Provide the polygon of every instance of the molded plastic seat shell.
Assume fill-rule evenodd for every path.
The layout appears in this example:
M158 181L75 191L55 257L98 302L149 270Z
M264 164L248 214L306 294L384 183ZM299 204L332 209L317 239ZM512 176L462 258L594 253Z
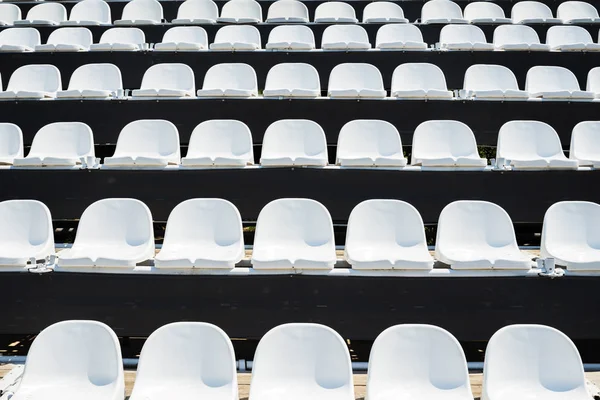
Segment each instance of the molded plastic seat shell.
M577 160L580 166L592 166L595 168L600 168L600 121L585 121L579 123L573 128L570 145L569 158L573 160Z
M494 45L486 42L485 34L483 32L479 27L472 25L446 25L441 29L440 36L441 49L452 50L475 51L494 50Z
M132 97L148 97L152 98L169 97L179 98L186 97L194 97L195 87L195 79L193 70L188 65L180 63L164 63L151 66L144 74L140 89L132 90Z
M371 48L367 32L361 25L340 25L329 25L324 31L322 37L321 48L324 50L344 50L348 51L359 50L367 50Z
M561 24L562 20L559 18L554 18L551 10L546 4L536 1L519 1L511 8L511 17L514 24L535 24L539 23L554 24Z
M320 79L317 71L312 65L304 63L284 63L273 66L269 71L266 78L265 88L263 91L263 97L275 97L312 98L320 96L321 92Z
M546 43L550 46L552 50L567 51L600 51L600 44L594 43L590 34L587 30L579 26L552 26L547 30Z
M229 0L222 6L221 15L216 22L227 23L243 24L262 23L262 9L259 3L253 0Z
M59 25L70 26L84 26L111 25L112 23L111 10L109 4L103 0L88 0L76 3L71 10L69 18L67 21L62 21Z
M214 42L210 44L210 49L213 50L229 51L252 50L256 50L261 48L261 38L260 33L256 27L249 25L230 25L222 27L218 30L215 36Z
M258 93L257 80L255 71L250 65L242 63L226 63L222 64L217 64L209 68L204 78L202 89L197 91L197 96L202 97L257 97Z
M46 44L35 46L35 52L59 52L82 51L88 51L93 41L92 34L89 29L81 27L65 27L63 28L59 28L51 32L49 36Z
M600 18L597 9L592 5L586 2L580 1L566 1L561 3L560 3L557 9L557 18L561 19L564 25L565 24L594 23L600 23Z
M114 25L153 25L160 24L164 18L162 5L156 0L129 0L123 9L122 15L122 19L114 21Z
M453 92L448 90L445 77L443 72L437 65L426 63L405 63L396 67L392 75L391 96L404 99L432 99L441 100L453 98Z
M218 7L214 1L210 0L186 0L178 7L177 18L171 21L171 24L177 25L181 24L185 25L212 24L216 23L219 13Z
M315 10L314 23L358 23L358 19L356 17L355 9L348 3L336 1L329 1L319 4Z
M208 49L208 39L206 31L202 27L194 26L178 26L169 29L165 33L161 43L155 44L154 51L196 51Z
M35 51L35 47L41 43L41 39L39 31L37 29L29 27L23 27L21 28L7 28L1 31L0 32L0 52L30 52Z
M67 13L66 8L62 4L54 2L43 2L45 3L38 4L34 6L29 10L25 19L23 20L16 20L12 23L16 26L30 25L49 26L59 25L62 22L67 20Z
M263 140L262 152L260 162L264 166L326 166L328 158L326 139L325 134L321 126L312 121L300 119L296 120L289 119L287 120L280 120L273 123L268 127L264 135Z
M527 92L519 89L516 78L512 71L506 67L499 65L476 64L469 67L465 73L464 86L467 96L477 99L494 100L527 100L529 96Z
M423 40L422 34L418 27L412 24L387 24L380 27L377 32L376 39L376 48L383 50L427 50L427 45Z
M266 22L269 23L309 23L309 15L308 8L301 1L293 0L281 0L273 2L269 7Z
M458 4L448 0L428 0L423 6L421 12L421 23L426 24L463 24L468 22L463 16L462 10Z
M117 27L119 28L110 28L103 33L100 39L99 43L90 45L90 51L137 51L141 50L143 45L146 41L144 32L139 28L132 27L130 28Z
M375 66L365 63L343 63L334 67L330 74L329 80L328 95L333 98L384 98L386 94L381 73Z
M550 46L546 44L541 44L538 34L532 27L524 25L504 25L496 27L493 38L495 48L498 50L509 51L550 51Z
M98 99L104 99L116 97L118 91L123 89L121 72L119 68L113 64L87 64L79 67L74 71L69 82L68 89L57 93L57 98Z
M23 135L21 130L17 125L10 123L0 123L0 165L12 165L15 158L22 158L24 153L23 146Z
M511 18L506 18L504 11L498 4L484 1L478 1L467 4L464 10L464 17L470 24L485 24L489 23L502 24L506 23L511 24L512 22Z
M14 24L14 21L22 19L22 15L20 7L15 4L4 3L6 4L0 4L0 26L10 26Z
M56 92L62 89L62 85L60 71L54 65L40 64L32 64L19 67L13 73L10 78L6 91L0 93L0 99L27 99L38 100L56 97Z
M408 23L409 21L404 17L404 13L402 9L398 4L387 1L375 1L366 5L363 10L363 16L362 23Z
M309 27L302 25L280 25L275 27L270 31L267 44L265 48L268 50L311 50L315 49L315 40L313 32Z
M563 67L555 66L534 66L527 71L525 89L532 98L566 100L591 100L595 97L593 92L585 91L581 90L576 76L569 70Z

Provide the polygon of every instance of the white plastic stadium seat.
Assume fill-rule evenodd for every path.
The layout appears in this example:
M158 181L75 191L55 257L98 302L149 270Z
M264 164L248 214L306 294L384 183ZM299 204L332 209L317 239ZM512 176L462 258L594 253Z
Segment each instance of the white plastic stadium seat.
M570 145L569 158L573 160L578 160L579 166L592 166L595 168L600 168L600 121L585 121L579 123L573 128Z
M186 0L178 7L177 18L171 21L172 24L194 25L203 24L213 24L217 22L219 10L216 4L211 0Z
M10 78L6 91L0 93L0 99L34 99L55 98L57 91L61 90L62 86L60 72L55 66L44 64L35 64L22 66L15 70Z
M269 23L309 23L309 13L307 7L301 1L293 0L280 0L273 2L269 7L266 22Z
M484 168L487 164L487 160L479 156L477 146L473 132L467 125L459 121L447 120L431 120L421 123L416 129L413 136L411 164L426 167L475 167Z
M184 201L175 207L169 216L162 248L155 258L155 267L160 268L205 268L214 269L218 268L231 269L244 258L245 253L241 217L239 212L235 206L227 200L207 198L209 199L192 199Z
M531 258L519 250L516 240L512 221L504 209L493 203L482 201L456 201L447 205L442 211L439 218L435 251L436 259L451 266L452 269L514 269L527 270L531 268Z
M498 135L497 152L497 159L505 160L506 165L510 165L515 169L577 169L578 165L577 160L567 159L563 152L560 140L556 131L549 125L543 122L535 121L511 121L506 123L501 127Z
M54 233L50 211L43 203L35 200L9 200L0 202L0 247L0 267L25 267L30 259L43 260L55 253L54 242Z
M253 0L229 0L224 5L221 11L221 15L216 22L227 23L245 24L258 23L262 23L262 9L259 3Z
M453 92L448 90L444 74L442 70L436 65L427 63L405 63L396 67L392 75L391 96L404 99L432 99L441 100L453 98Z
M536 98L566 100L590 100L594 98L594 93L589 91L582 91L575 75L569 70L563 67L555 66L535 66L530 68L526 76L526 80L525 89L529 94L531 98Z
M132 90L132 97L144 97L157 98L166 97L177 98L194 97L195 83L194 72L188 65L179 63L165 63L161 64L156 64L147 69L143 77L140 89Z
M547 5L537 1L520 1L513 6L511 12L511 17L514 24L533 24L537 23L554 24L561 24L562 20L558 18L554 18L551 10Z
M579 26L552 26L547 30L546 43L550 46L552 50L565 51L600 51L600 44L594 43L590 34L587 30Z
M62 4L53 2L46 2L33 6L27 13L26 19L22 20L15 20L13 25L58 25L67 19L67 13L66 9Z
M234 120L208 120L199 124L193 131L189 142L187 156L182 158L182 165L186 166L213 167L241 167L254 164L254 159L251 132L247 125L240 121Z
M110 7L106 1L102 0L87 0L76 3L71 10L69 18L67 21L62 21L60 25L70 26L93 25L112 25L111 11Z
M300 25L280 25L275 27L270 31L266 48L268 50L311 50L315 49L315 40L313 32L308 26Z
M141 50L143 45L146 41L144 32L139 28L125 28L120 27L116 28L110 28L103 33L100 39L99 43L90 45L90 51L137 51Z
M600 247L597 242L600 235L600 204L584 201L564 201L553 204L547 211L544 218L541 242L540 257L545 258L554 258L556 264L565 267L571 271L595 271L600 270Z
M428 0L423 6L421 12L421 22L425 24L454 24L469 23L463 16L462 10L459 5L449 0Z
M21 10L17 5L13 4L0 4L0 26L9 26L13 25L15 20L21 20L22 16Z
M550 46L546 44L541 44L537 32L531 27L524 25L503 25L497 27L494 31L493 39L495 48L498 50L511 51L550 51Z
M423 40L422 34L418 27L412 24L387 24L380 27L377 32L376 39L376 48L383 50L427 50L427 45Z
M153 258L155 254L155 249L152 216L148 207L140 200L125 198L107 198L95 202L86 208L80 219L73 246L58 253L58 267L135 267L137 263Z
M180 26L176 27L173 27L167 30L164 35L161 43L156 43L154 47L154 51L195 51L208 49L208 40L206 31L202 27L194 26L187 27L185 26Z
M108 326L100 322L79 320L57 322L44 329L34 340L29 351L21 381L12 399L17 400L68 399L84 398L88 400L122 400L125 386L120 344L116 335Z
M361 25L330 25L324 31L322 37L321 48L324 50L367 50L371 48L367 32Z
M0 123L0 165L12 165L15 158L22 158L24 154L23 147L23 135L21 130L17 125L10 123Z
M249 25L230 25L221 27L217 32L215 36L214 42L210 44L210 49L213 50L231 51L248 50L256 50L261 48L261 38L260 33L256 27Z
M323 325L308 323L293 323L278 326L267 332L260 341L255 353L249 397L253 400L298 400L307 399L332 400L354 400L352 369L350 358L346 343L340 335L330 328Z
M167 398L178 399L209 398L215 400L238 400L238 394L236 364L233 346L227 334L217 326L201 322L178 322L165 325L153 332L145 342L140 355L135 385L130 400L154 400Z
M209 68L205 76L202 89L197 91L197 96L202 97L257 97L258 93L256 73L250 65L242 63L225 63L223 64L217 64Z
M328 161L327 147L325 134L321 126L313 121L303 119L280 120L273 123L266 129L263 139L262 152L260 162L262 166L326 166Z
M41 43L40 33L37 29L29 27L25 27L21 28L7 28L1 31L0 32L0 52L30 52L35 50L35 47Z
M317 71L312 65L304 63L283 63L273 66L269 71L266 78L265 88L263 91L263 97L316 97L320 96L321 91L319 75Z
M586 2L580 1L567 1L560 3L557 9L557 18L562 20L564 24L596 23L600 23L600 18L597 9L592 5Z
M151 119L134 121L126 125L121 131L118 138L116 148L113 157L107 157L103 160L105 165L114 166L137 167L141 166L164 167L170 164L178 165L180 162L180 153L179 134L175 125L169 121L163 120L152 120Z
M49 36L46 44L35 46L35 52L60 52L83 51L88 51L93 41L92 34L89 29L82 27L66 27L64 28L59 28L51 32Z
M363 10L363 16L362 23L408 23L409 21L404 17L404 13L402 9L398 4L387 1L376 1L366 5Z
M527 92L519 89L516 78L512 71L506 67L499 65L476 64L469 67L465 73L463 89L467 92L467 96L477 99L492 100L527 100L529 96Z
M346 167L402 167L406 166L407 161L403 154L403 150L400 136L398 131L391 123L381 120L354 120L345 124L341 129L338 138L337 147L336 164Z
M15 158L14 163L15 167L74 166L81 164L83 158L90 156L94 157L94 142L92 130L88 125L80 122L57 122L46 125L39 130L34 137L29 154L24 158Z
M368 200L360 203L352 211L349 217L345 247L345 258L353 269L369 270L414 269L429 269L433 268L434 261L428 251L423 222L419 213L411 204L398 200Z
M114 21L114 25L153 25L160 24L164 18L162 5L156 0L132 0L127 2L122 13L122 19Z
M345 63L335 66L331 72L329 79L328 95L333 98L385 98L386 92L384 89L382 76L379 70L375 66L365 63Z
M486 348L482 390L482 400L536 399L587 400L591 396L587 393L583 365L578 351L573 343L565 334L551 327L540 325L509 325L496 332L490 340Z
M486 42L485 34L478 26L472 25L446 25L441 29L440 36L440 44L442 49L449 50L462 50L471 51L494 50L494 45Z
M355 10L352 5L344 2L334 1L328 1L321 4L315 9L314 23L358 23L356 16Z
M394 325L385 330L376 338L370 353L366 391L369 400L386 400L394 398L450 400L473 400L465 355L459 342L447 331L437 326L417 324Z
M511 18L506 18L504 11L498 4L484 1L478 1L467 4L464 10L464 17L470 24L482 24L493 23L497 24L512 23Z

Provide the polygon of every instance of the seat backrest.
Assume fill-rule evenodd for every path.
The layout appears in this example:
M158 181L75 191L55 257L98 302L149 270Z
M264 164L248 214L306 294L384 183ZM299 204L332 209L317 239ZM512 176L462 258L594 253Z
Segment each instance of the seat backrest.
M34 340L28 353L24 371L17 391L27 392L27 387L52 387L58 382L65 386L82 387L90 394L95 392L96 397L113 398L124 390L124 376L120 345L117 336L111 328L101 322L80 320L71 320L56 323L44 329Z
M591 91L595 93L600 93L600 67L595 67L590 70L588 74L587 79L586 89L587 91Z
M315 45L315 40L313 32L309 27L302 25L278 25L271 30L269 34L268 41L270 43L290 43L294 42L303 43L310 43L314 49Z
M412 158L411 163L416 164L420 159L427 158L464 157L479 157L477 146L473 132L467 125L459 121L447 120L430 120L422 123L415 129L413 137L412 148Z
M447 43L486 43L485 35L479 26L472 25L466 25L450 24L443 27L440 32L440 43L444 44Z
M383 331L375 340L372 347L369 359L367 385L367 396L378 399L382 394L392 390L399 393L404 391L413 392L419 388L423 389L422 394L427 393L433 387L451 392L462 387L470 388L469 377L465 355L460 344L454 336L447 331L437 326L418 324L405 324L393 326Z
M223 6L221 13L221 17L226 18L253 18L258 20L262 23L262 9L259 3L254 0L228 0Z
M20 9L21 8L14 4L0 4L0 21L9 24L13 24L15 20L22 20L22 14Z
M599 18L599 14L597 9L592 5L586 2L580 1L566 1L561 3L560 3L557 9L557 18L567 21L575 19L594 18Z
M512 44L540 44L540 40L538 34L532 27L524 25L501 25L495 28L493 37L494 45L498 47L503 45Z
M28 157L42 157L54 156L81 157L94 156L94 142L92 130L87 124L80 122L57 122L46 125L39 130L34 137Z
M505 18L505 14L502 8L498 4L494 3L487 2L481 1L471 3L467 4L464 10L464 18L468 20L480 19L489 18Z
M348 222L346 241L346 249L359 248L368 248L374 246L378 248L384 246L423 247L427 246L423 222L418 210L408 203L399 200L385 199L375 199L361 202L352 210Z
M67 20L67 13L66 9L62 4L58 3L48 2L36 5L28 11L26 19L29 20L47 20L57 22L61 22Z
M574 159L592 161L600 160L600 121L584 121L579 123L573 128L570 145L569 158Z
M47 256L54 253L55 249L54 244L54 233L51 214L46 205L39 201L35 200L9 200L0 202L0 240L5 248L20 248L27 247L28 254L24 254L24 256L33 257L37 259L43 259Z
M334 1L328 1L318 5L315 11L315 20L322 18L356 18L355 9L349 4L344 2Z
M600 250L600 205L594 202L580 201L563 201L556 203L549 207L544 216L541 243L541 257L545 258L553 256L552 249L559 248L571 248L575 253L583 248L588 247Z
M175 125L169 121L156 119L148 119L134 121L126 125L121 131L118 138L114 155L115 157L125 155L125 156L133 154L139 155L160 156L176 156L178 159L180 154L179 133Z
M316 90L320 91L320 81L318 72L312 65L304 63L283 63L273 66L269 71L266 78L265 89L279 89L283 88L296 89L298 88Z
M92 34L90 30L86 28L82 27L63 27L55 30L51 32L46 43L55 45L60 44L69 44L80 45L84 47L89 48L93 41Z
M307 20L309 19L309 15L308 8L301 1L293 0L279 0L272 3L271 4L268 9L267 19L278 18L287 18L291 17L300 18Z
M559 137L556 131L549 125L543 122L537 121L509 121L500 128L498 136L497 151L497 157L509 160L514 159L527 158L556 157L565 158Z
M177 63L163 63L151 66L144 74L141 85L141 89L177 89L191 91L195 91L195 83L194 72L187 64Z
M502 207L490 202L470 200L462 200L450 203L442 210L438 222L435 250L435 258L440 259L444 253L451 249L455 250L467 248L476 248L483 249L491 247L497 248L508 247L518 250L515 234L511 218Z
M124 28L126 27L118 27L114 28L111 28L105 31L102 35L100 39L99 43L107 43L114 44L112 43L133 44L142 44L146 42L145 35L143 31L139 28L133 27Z
M30 27L25 27L21 28L8 28L0 31L0 45L8 44L9 45L21 45L33 48L37 45L41 44L41 39L39 31L37 29Z
M387 24L380 27L377 32L376 39L376 45L382 43L405 42L414 42L423 43L423 37L419 28L412 24Z
M341 336L330 328L323 325L308 323L291 323L275 327L265 334L257 347L253 366L250 396L253 400L272 398L269 394L275 391L283 398L333 398L343 400L354 399L351 362L347 347Z
M428 0L423 6L421 12L421 20L424 22L434 19L462 19L463 17L462 10L458 4L452 1L448 0Z
M320 125L313 121L304 119L284 119L272 123L266 130L263 139L262 153L263 157L279 157L287 155L299 155L321 157L327 160L327 149L325 133Z
M525 90L531 93L550 91L575 91L580 90L580 87L576 77L569 69L557 66L533 66L527 73L526 77Z
M201 123L194 128L189 143L187 157L193 157L197 154L205 155L210 154L221 155L225 154L237 156L247 155L249 164L253 164L254 159L251 132L248 126L241 121L233 120L209 120Z
M260 49L261 45L261 38L260 33L257 28L251 25L227 25L220 28L215 35L214 43L249 43L256 44Z
M578 26L553 26L548 29L546 37L546 43L552 47L561 45L574 44L589 44L593 43L591 35L585 28Z
M242 63L225 63L212 66L206 73L203 84L203 89L216 89L231 88L249 90L257 90L257 80L255 71L250 65Z
M110 7L106 1L102 0L90 0L88 1L82 1L75 4L71 10L69 20L74 21L97 21L103 24L112 24L111 11Z
M389 156L398 154L403 155L401 139L398 130L389 122L381 120L354 120L347 123L341 128L338 138L337 147L337 159L349 156L357 156L364 155L372 157Z
M217 6L215 2L211 0L186 0L179 6L177 14L177 19L204 19L217 20L219 12Z
M76 234L74 245L96 247L108 244L115 246L143 249L151 248L154 255L154 236L152 218L149 208L142 202L136 199L126 198L107 198L95 202L86 208L81 217Z
M0 123L0 158L22 158L24 153L23 148L23 135L19 126L11 123Z
M163 8L159 1L155 0L132 0L127 3L123 9L122 16L122 20L147 20L159 22L163 20Z
M194 388L194 394L201 397L207 397L238 398L236 365L234 351L231 341L225 332L217 326L202 322L177 322L162 326L151 334L145 342L140 355L135 384L132 394L132 398L150 398L153 392L165 382L170 382L179 386L189 386Z
M197 43L202 44L204 48L208 48L208 39L206 31L202 27L194 26L176 26L178 27L173 27L167 30L164 35L162 41L164 43Z
M463 89L468 90L472 90L476 91L481 90L505 90L509 89L514 90L519 90L518 84L515 76L511 70L504 66L498 65L477 64L469 67L465 73Z
M511 16L512 20L516 23L526 19L536 19L540 18L544 19L549 18L553 18L552 12L547 5L537 1L531 1L530 0L517 2L512 8L511 11Z
M90 89L115 91L123 88L121 71L116 65L107 63L101 63L97 64L88 64L78 67L73 73L70 79L68 89L71 90L81 90Z
M344 64L339 64L332 69L329 79L329 90L350 89L365 89L382 90L384 89L382 76L378 68L368 63L342 63Z
M332 43L345 43L350 42L369 43L368 35L365 29L360 25L344 24L339 25L332 25L327 27L324 31L322 37L322 45Z
M508 382L517 382L522 391L532 388L564 393L577 388L585 388L585 380L583 366L579 353L573 343L565 334L551 327L540 325L509 325L497 331L492 337L488 343L485 354L483 381L483 390L488 393L502 392Z
M393 18L402 19L404 18L404 14L403 10L398 4L387 1L375 1L366 5L363 10L363 22L376 18Z
M44 64L32 64L19 67L11 76L7 87L7 91L14 91L27 90L51 92L56 92L62 88L60 72L56 66Z

